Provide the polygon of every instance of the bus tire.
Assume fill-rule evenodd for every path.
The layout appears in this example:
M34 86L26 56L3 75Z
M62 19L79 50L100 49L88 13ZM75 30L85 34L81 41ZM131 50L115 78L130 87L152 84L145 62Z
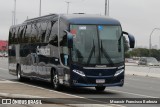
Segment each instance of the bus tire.
M95 88L97 89L95 90L101 92L105 90L106 87L104 86L96 86Z
M17 77L18 81L23 81L24 80L22 76L21 75L21 68L18 64L17 69Z
M54 89L56 90L60 90L61 87L59 83L59 77L57 72L55 71L53 71L51 77L51 82L53 86Z

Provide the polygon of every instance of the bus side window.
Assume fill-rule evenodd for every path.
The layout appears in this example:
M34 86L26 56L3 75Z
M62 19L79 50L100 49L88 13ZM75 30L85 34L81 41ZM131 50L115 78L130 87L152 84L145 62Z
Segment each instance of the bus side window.
M10 28L9 35L9 44L12 44L12 28Z
M64 24L62 20L60 23L60 36L59 34L60 41L59 39L60 43L60 50L61 48L60 52L61 60L64 65L66 66L70 65L68 64L69 58L69 53L67 39L67 34L68 33L64 32L67 28L67 26L65 23Z
M50 35L49 39L49 43L52 45L56 46L57 48L58 44L58 21L54 22L56 23L51 23L53 24Z
M42 24L38 23L34 26L36 26L37 35L36 39L37 37L37 43L39 43L41 39L41 28L42 30L41 25Z
M13 28L12 33L12 43L15 44L15 34L16 36L15 32L15 28Z
M67 43L67 35L66 33L63 37L62 41L60 43L60 50L61 48L60 52L61 60L64 65L68 66L68 61L69 57L68 59L69 55Z
M29 41L31 30L31 25L27 25L26 32L24 36L24 43L28 43Z
M38 32L37 32L35 24L32 24L32 28L31 32L30 41L32 43L36 43L37 42L37 38Z
M23 32L24 30L24 26L21 26L19 32L19 41L22 42Z
M45 37L45 42L47 43L49 41L49 37L51 30L51 22L47 22L47 25Z
M15 42L17 45L20 41L19 40L19 33L20 27L17 27L16 29Z
M22 36L22 43L25 43L25 38L27 26L24 26L24 28Z
M47 28L47 23L46 22L42 22L41 25L41 29L40 42L44 42L45 41L45 37Z

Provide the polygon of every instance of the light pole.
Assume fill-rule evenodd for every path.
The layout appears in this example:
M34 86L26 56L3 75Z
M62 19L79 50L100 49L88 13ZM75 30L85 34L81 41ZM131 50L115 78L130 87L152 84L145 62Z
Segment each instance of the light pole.
M105 16L108 15L109 17L109 0L105 0Z
M105 17L107 14L107 0L105 0Z
M69 12L69 6L70 2L66 1L67 5L67 15Z
M14 25L14 11L12 11L12 25Z
M159 50L160 48L160 35L159 37Z
M16 0L15 0L14 7L14 16L13 25L17 24L16 23Z
M39 11L39 18L41 15L41 0L40 0Z
M152 48L151 37L154 32L154 31L159 30L160 30L160 28L154 28L151 33L149 39L149 49L151 49Z
M108 1L108 17L109 15L109 8L110 4L109 6L109 0Z

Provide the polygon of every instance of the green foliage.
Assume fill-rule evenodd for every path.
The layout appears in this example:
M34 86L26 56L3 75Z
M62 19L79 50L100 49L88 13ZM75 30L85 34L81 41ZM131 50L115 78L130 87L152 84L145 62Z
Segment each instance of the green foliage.
M152 49L150 51L150 56L153 57L154 57L158 60L160 60L160 50Z
M129 53L127 52L125 52L125 58L130 58L131 57Z
M127 58L130 57L154 57L158 60L160 60L160 50L152 49L151 50L143 48L137 48L135 49L134 49L131 51L126 52L125 56L126 55L125 57Z

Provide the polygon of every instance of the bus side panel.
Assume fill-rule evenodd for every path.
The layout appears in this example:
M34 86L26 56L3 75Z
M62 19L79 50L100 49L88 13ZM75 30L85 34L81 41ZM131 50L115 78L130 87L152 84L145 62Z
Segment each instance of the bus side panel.
M15 75L16 75L16 53L15 46L13 45L9 45L9 48L8 53L9 51L8 59L9 65L8 63L9 72L10 74Z

